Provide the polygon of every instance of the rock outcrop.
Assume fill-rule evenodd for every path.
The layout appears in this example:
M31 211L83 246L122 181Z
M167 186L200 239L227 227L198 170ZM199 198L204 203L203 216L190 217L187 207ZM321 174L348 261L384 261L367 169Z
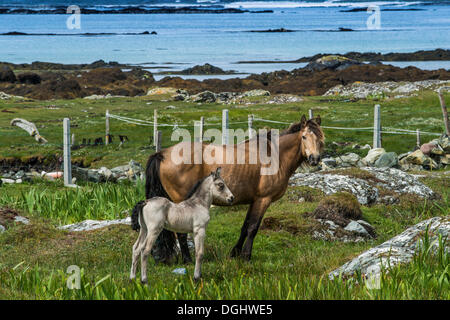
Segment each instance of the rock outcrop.
M392 201L380 196L380 189L389 190L395 195L410 194L429 199L433 199L436 195L431 189L423 184L414 176L400 170L393 168L364 167L360 169L365 171L368 178L354 177L344 172L339 172L333 173L333 170L327 172L303 173L297 173L292 176L289 183L292 186L306 186L322 190L325 194L329 195L344 191L353 194L357 199L360 204L369 205L378 202Z
M340 276L347 277L354 275L358 269L363 276L370 278L379 276L383 268L388 269L389 267L394 267L399 264L407 263L411 261L418 248L421 243L420 239L428 229L429 238L432 248L436 249L438 245L437 240L440 234L444 239L450 235L450 217L435 217L421 222L409 228L400 234L376 247L370 249L366 251L329 274L330 280ZM450 249L450 242L448 238L444 244L447 251Z

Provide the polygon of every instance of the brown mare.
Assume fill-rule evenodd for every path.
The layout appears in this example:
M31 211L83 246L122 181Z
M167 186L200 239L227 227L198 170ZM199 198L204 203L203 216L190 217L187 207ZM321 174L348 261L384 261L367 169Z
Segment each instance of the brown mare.
M249 164L249 154L256 151L249 146L245 148L245 164L207 163L196 164L174 163L171 158L173 148L185 142L173 146L151 156L148 161L146 171L146 199L156 196L166 197L177 203L185 200L190 190L197 181L205 177L218 167L222 167L221 176L235 197L233 205L244 204L250 204L241 232L239 239L231 252L231 256L240 256L248 260L251 258L253 242L265 213L270 204L283 196L287 188L289 179L302 162L307 161L312 165L317 165L324 146L324 135L320 125L321 121L320 117L306 121L306 116L302 116L301 121L293 124L279 136L279 146L278 150L279 168L275 174L267 175L261 175L261 168L268 165L260 163L259 154L257 164ZM174 251L175 237L172 232L165 230L159 236L153 256L157 260L168 261ZM184 262L191 262L185 234L177 234ZM221 152L225 146L201 144L202 151L209 145L213 152ZM135 214L132 214L133 229L138 230L139 226ZM227 205L223 203L213 203L219 205ZM270 137L265 140L270 144ZM248 140L242 144L250 144ZM193 142L191 150L194 150ZM265 139L258 137L255 139Z

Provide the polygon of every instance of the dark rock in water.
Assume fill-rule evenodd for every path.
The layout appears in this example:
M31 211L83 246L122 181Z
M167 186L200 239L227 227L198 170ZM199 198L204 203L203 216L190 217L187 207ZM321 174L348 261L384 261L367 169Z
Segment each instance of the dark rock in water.
M270 33L274 33L291 32L296 32L293 30L291 30L283 28L279 28L277 29L258 30L251 30L247 32L253 32Z
M349 28L339 27L339 31L346 32L355 31L353 29Z
M24 74L19 74L17 77L20 83L29 84L37 84L41 83L41 78L38 74L34 73L22 73Z
M9 35L7 36L16 35L26 35L28 34L21 32L14 31L10 32L3 33L0 35Z
M331 55L320 58L315 61L309 63L304 69L313 71L334 70L338 71L343 70L351 66L357 65L361 65L362 63L358 61L347 58L342 56L335 55Z
M188 68L183 70L178 74L195 75L203 75L222 74L226 74L230 73L230 71L226 71L218 67L216 67L210 64L207 63L203 65L197 65L191 68Z
M11 82L11 83L16 81L16 77L13 71L9 66L4 65L0 67L0 82Z

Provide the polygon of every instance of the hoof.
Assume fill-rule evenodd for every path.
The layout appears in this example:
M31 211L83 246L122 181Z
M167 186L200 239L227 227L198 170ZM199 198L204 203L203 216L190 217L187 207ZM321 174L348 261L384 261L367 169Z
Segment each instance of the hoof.
M249 253L241 253L241 257L243 260L250 261L251 259L251 254Z
M190 257L188 258L183 258L183 263L186 264L191 264L193 262L191 258Z
M231 255L229 256L234 258L240 256L241 252L241 250L235 247L231 250L230 254Z
M194 282L199 282L201 279L200 275L199 277L194 277Z
M141 284L148 284L148 280L146 278L145 280L141 280Z

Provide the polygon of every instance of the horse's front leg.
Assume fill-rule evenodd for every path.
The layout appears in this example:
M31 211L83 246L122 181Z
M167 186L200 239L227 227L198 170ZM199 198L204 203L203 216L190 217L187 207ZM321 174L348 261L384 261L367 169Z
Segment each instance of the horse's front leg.
M243 225L241 229L240 237L239 237L238 241L231 251L230 256L232 257L236 257L240 256L242 249L242 247L247 236L248 222L251 215L253 204L252 202L249 207Z
M251 260L252 248L254 239L257 233L262 220L265 213L267 209L271 203L271 198L261 198L254 202L250 214L248 218L247 239L244 245L243 249L241 253L241 257L247 260Z
M206 233L205 231L206 227L207 226L203 226L194 230L194 234L195 252L196 258L194 276L194 280L197 281L200 279L201 275L201 268L202 260L204 252L204 241Z

